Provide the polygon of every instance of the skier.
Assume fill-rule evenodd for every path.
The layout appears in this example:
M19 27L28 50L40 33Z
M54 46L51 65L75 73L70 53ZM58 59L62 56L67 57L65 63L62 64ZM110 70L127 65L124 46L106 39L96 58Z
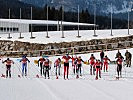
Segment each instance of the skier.
M69 61L71 58L67 53L66 55L62 57L62 58L64 62L64 79L66 80L65 76L67 73L67 78L68 80L69 67Z
M8 60L2 61L2 63L6 63L6 79L8 76L9 75L9 78L11 78L11 64L14 64L14 62L8 58L6 59ZM9 73L9 74L8 74L8 73Z
M57 80L59 75L60 76L61 63L61 59L59 58L55 60L57 61L54 62L54 66L56 69L56 78Z
M73 71L74 75L76 73L77 63L76 61L77 57L75 55L73 58L72 56L72 61Z
M38 62L38 68L40 64L40 73L42 77L42 73L44 76L44 70L43 63L45 60L43 57L39 59Z
M48 58L44 60L46 61L43 62L44 70L45 80L46 78L46 73L48 77L48 79L50 79L49 74L49 70L51 69L50 64L50 62Z
M30 62L29 59L24 55L20 61L21 63L22 61L22 76L24 76L24 73L26 77L27 75L27 62L31 63ZM25 74L24 72L25 69Z
M99 61L101 60L96 60L95 66L96 70L96 78L95 78L97 81L98 77L98 72L99 74L99 78L101 78L101 68L102 62Z
M122 67L123 57L119 55L119 56L116 61L117 63L117 71L118 77L117 77L119 80L119 76L122 77L121 71L122 73Z
M77 69L76 67L77 70L76 71L77 75L76 78L79 78L79 70L80 72L80 76L82 76L81 72L82 62L84 62L81 57L80 55L76 60L77 64Z
M90 73L92 76L92 69L93 71L93 75L95 75L95 65L94 67L95 63L95 58L93 54L91 54L91 56L89 60L88 61L90 64Z
M110 60L106 55L103 59L104 63L104 71L105 73L105 69L106 67L106 72L108 72L108 61L110 61Z
M127 67L131 67L131 63L132 55L128 50L126 50L125 57Z

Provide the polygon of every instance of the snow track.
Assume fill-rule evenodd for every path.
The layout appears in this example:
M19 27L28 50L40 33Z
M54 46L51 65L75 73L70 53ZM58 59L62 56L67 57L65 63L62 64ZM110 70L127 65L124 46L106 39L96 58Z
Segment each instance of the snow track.
M63 77L63 65L61 68L61 76L57 80L55 76L55 70L52 62L50 73L50 79L44 79L44 77L37 78L36 75L40 75L40 67L34 64L34 59L39 59L37 58L29 58L30 62L28 65L28 73L27 77L23 77L19 78L18 75L21 75L21 63L14 58L11 59L16 63L12 66L12 78L4 78L0 77L0 87L1 91L0 92L0 96L1 100L132 100L133 96L132 94L133 86L133 67L129 68L125 67L123 67L122 72L122 77L124 77L119 79L121 80L117 80L115 79L116 73L116 65L110 64L109 67L109 72L103 72L103 69L102 72L102 78L95 80L95 76L94 75L90 75L90 66L88 65L84 65L83 63L82 70L82 78L80 75L79 79L76 79L76 75L73 74L73 70L71 65L70 63L69 80L64 80ZM0 75L4 73L5 76L6 70L5 64L0 63L1 64L0 71ZM81 55L84 61L88 59L87 57L89 54L85 55ZM50 61L54 62L57 57L50 57ZM115 59L112 57L112 53L108 52L109 58L111 59ZM132 48L131 51L133 50Z

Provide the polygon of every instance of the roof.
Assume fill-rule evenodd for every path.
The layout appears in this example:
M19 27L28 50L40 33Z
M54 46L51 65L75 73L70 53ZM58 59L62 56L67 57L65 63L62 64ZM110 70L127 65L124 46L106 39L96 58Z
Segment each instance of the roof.
M37 20L23 19L0 19L0 22L5 22L16 23L25 24L29 24L42 25L48 25L46 24L52 25L56 25L60 24L61 26L61 21L57 21L47 20ZM95 24L81 23L71 22L67 22L63 21L62 24L65 25L69 25L76 26L74 25L85 26L94 26Z

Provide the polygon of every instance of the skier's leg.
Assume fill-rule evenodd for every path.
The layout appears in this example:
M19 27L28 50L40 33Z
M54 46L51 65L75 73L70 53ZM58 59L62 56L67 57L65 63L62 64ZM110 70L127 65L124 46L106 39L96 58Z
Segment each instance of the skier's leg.
M98 79L98 68L96 68L96 79Z
M101 69L99 67L99 76L101 79Z
M6 66L6 79L8 76L8 66Z
M44 74L46 80L46 74L47 70L45 65L44 70Z
M76 78L80 77L79 76L79 65L77 65L76 72L77 76L76 74Z
M9 71L9 76L11 79L11 66L10 64Z
M106 63L106 72L108 72L108 63Z
M59 64L58 73L60 77L60 70L61 66Z
M104 73L105 71L106 64L104 62Z
M80 72L80 76L82 76L81 64L80 64L79 68Z
M25 76L27 76L27 64L25 64Z
M56 78L57 76L57 65L55 70L56 72Z
M49 80L49 65L47 69L48 78Z
M131 58L129 61L129 67L131 67Z
M92 75L92 65L90 65L90 75Z
M43 74L45 77L45 66L43 66Z
M119 69L120 71L120 77L122 77L122 65L121 64Z
M42 77L43 69L43 65L44 64L40 63L40 73Z
M24 69L25 65L23 63L22 65L22 77L24 74Z
M69 66L67 66L67 80L68 78L69 70Z
M93 75L95 75L95 70L96 70L93 64Z
M117 65L117 72L119 78L119 65Z
M66 66L64 66L64 80L65 78L66 70Z

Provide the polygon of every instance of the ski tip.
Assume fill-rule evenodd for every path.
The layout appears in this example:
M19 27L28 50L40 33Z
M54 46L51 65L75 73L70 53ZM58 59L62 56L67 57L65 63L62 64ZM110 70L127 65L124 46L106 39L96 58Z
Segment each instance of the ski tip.
M116 80L119 80L119 77L116 77Z
M22 78L20 77L22 76L18 75L19 78Z
M39 75L37 73L36 78L39 78Z
M5 78L5 75L3 74L0 76L3 78Z

